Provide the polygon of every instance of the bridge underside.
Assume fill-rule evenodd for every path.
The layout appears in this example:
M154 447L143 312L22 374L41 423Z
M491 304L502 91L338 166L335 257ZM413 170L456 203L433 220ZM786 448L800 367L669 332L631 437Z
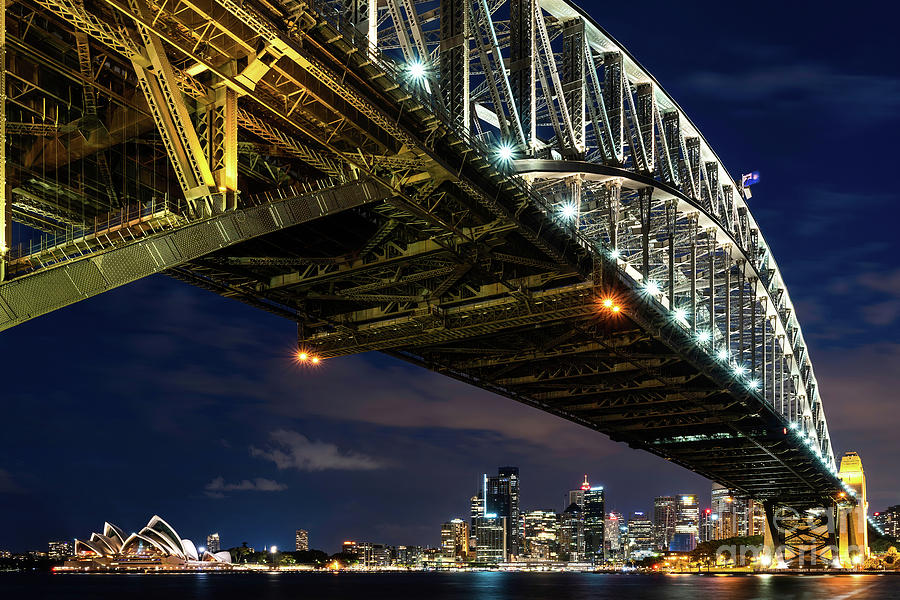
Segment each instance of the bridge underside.
M482 228L479 242L464 243L448 235L427 240L415 222L407 222L384 201L236 245L173 270L170 275L298 321L301 348L326 360L375 349L573 421L684 466L754 498L796 503L816 503L828 487L827 476L813 466L774 411L735 385L729 371L697 349L695 342L667 320L646 321L645 298L623 284L622 274L608 265L587 273L545 259L513 229L499 224ZM605 299L621 309L615 313Z

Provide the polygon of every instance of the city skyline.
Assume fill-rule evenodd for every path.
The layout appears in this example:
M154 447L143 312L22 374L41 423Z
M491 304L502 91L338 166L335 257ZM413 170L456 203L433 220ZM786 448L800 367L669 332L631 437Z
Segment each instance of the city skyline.
M4 349L10 348L0 439L0 527L2 548L44 548L47 540L77 536L89 524L107 518L130 524L156 512L172 516L195 540L219 530L224 544L292 546L296 525L309 529L311 546L334 547L349 536L405 543L434 538L433 523L468 514L467 495L453 492L466 474L491 472L498 464L517 464L531 484L522 486L522 505L564 508L554 495L592 472L608 489L607 510L653 512L652 498L682 490L709 490L707 481L677 466L536 410L376 354L325 361L317 370L298 369L292 360L297 328L283 320L158 275L4 332ZM871 169L893 172L893 157L879 133L897 128L897 80L890 62L895 38L860 14L847 14L848 26L866 26L881 43L847 52L822 38L834 15L804 14L809 27L796 29L799 12L784 18L781 4L757 11L769 41L761 43L755 28L721 30L713 25L742 19L741 7L717 6L714 14L690 6L676 29L664 22L635 23L627 6L604 7L604 24L643 61L702 128L728 168L737 174L758 169L762 175L750 204L781 264L814 356L837 454L853 448L865 456L873 511L899 503L900 479L895 462L899 415L885 408L900 383L900 282L894 259L899 244L891 230L897 193L851 172L833 148L871 148ZM140 452L112 453L77 442L76 433L124 431L142 441ZM724 50L697 58L686 71L683 58L672 52L673 29ZM168 483L162 490L147 490L144 478ZM34 356L59 355L51 370ZM865 227L872 239L862 244L852 233ZM778 136L787 142L773 149L769 141ZM117 482L104 498L95 493ZM889 216L871 222L872 211ZM353 490L367 491L363 502Z
M514 502L521 517L518 522L525 532L518 547L505 541L501 562L513 555L512 548L519 547L519 557L533 557L529 542L529 519L551 518L556 528L555 540L561 552L565 544L566 514L575 504L584 515L586 501L590 505L592 492L598 499L603 528L598 557L610 557L610 525L621 528L621 537L614 535L612 554L628 540L637 539L639 553L671 550L688 551L701 542L726 538L762 535L762 505L714 483L709 488L709 493L680 492L656 497L650 500L652 510L623 510L605 503L606 487L589 483L589 477L586 473L581 485L558 493L563 502L557 506L532 506L515 498ZM335 547L318 546L310 542L308 529L294 529L293 545L283 544L278 535L262 542L225 540L217 532L206 535L206 546L198 546L197 551L213 553L246 544L252 548L278 548L282 551L320 550L330 554L347 548L348 544L374 544L379 547L405 546L437 549L442 556L466 561L478 534L476 519L485 516L493 520L497 513L488 514L482 497L486 491L494 511L503 498L497 481L506 481L505 494L509 495L508 477L512 473L516 479L512 489L517 491L521 482L518 468L507 466L498 468L499 476L482 475L482 486L469 500L469 518L457 514L446 519L433 539L396 541L370 540L360 535ZM870 519L896 538L900 532L900 504L869 514ZM580 521L580 551L573 562L589 561L591 556L589 527L583 515ZM76 539L54 539L47 543L50 555L65 556L64 549L73 547ZM509 534L516 528L503 516L498 531L510 527ZM27 550L4 547L0 539L0 550L22 552ZM686 538L678 539L678 534L690 536L690 543ZM27 551L44 551L37 547ZM494 492L487 491L492 483Z

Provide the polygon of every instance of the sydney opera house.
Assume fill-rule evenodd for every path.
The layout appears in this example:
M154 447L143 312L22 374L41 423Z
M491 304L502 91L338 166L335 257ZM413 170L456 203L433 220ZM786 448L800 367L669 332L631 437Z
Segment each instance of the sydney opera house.
M109 522L104 523L103 533L93 533L89 540L75 540L75 557L65 563L64 568L83 570L153 570L218 569L231 567L231 557L228 551L212 553L200 552L191 540L181 538L172 526L158 516L153 516L144 528L127 536L121 528Z

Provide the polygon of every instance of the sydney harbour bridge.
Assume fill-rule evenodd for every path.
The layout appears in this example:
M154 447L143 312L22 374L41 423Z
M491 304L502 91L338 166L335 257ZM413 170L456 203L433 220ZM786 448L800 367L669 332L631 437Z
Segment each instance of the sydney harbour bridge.
M777 263L746 202L749 192L730 174L689 117L632 55L580 8L563 0L18 0L6 3L3 26L3 181L0 191L0 330L158 272L297 322L300 353L315 362L375 349L549 412L665 458L766 504L769 522L779 507L826 507L831 518L853 509L861 492L839 477L822 401L806 342ZM803 541L822 550L837 534L809 528Z

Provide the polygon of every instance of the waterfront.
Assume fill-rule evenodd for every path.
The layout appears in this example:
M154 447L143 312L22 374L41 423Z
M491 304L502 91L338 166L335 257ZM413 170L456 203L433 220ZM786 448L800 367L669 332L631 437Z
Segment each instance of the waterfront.
M0 573L0 596L6 599L37 598L50 600L76 598L107 599L127 597L132 600L166 597L181 599L194 598L224 600L252 598L258 600L340 598L364 597L370 600L390 599L469 600L623 599L627 598L671 600L702 598L706 600L726 599L733 600L772 598L801 600L826 598L864 600L883 600L896 598L900 592L900 578L890 575L763 575L729 576L594 574L584 573L521 573L480 572L476 573L312 573L302 574L270 573L151 575L105 575Z

